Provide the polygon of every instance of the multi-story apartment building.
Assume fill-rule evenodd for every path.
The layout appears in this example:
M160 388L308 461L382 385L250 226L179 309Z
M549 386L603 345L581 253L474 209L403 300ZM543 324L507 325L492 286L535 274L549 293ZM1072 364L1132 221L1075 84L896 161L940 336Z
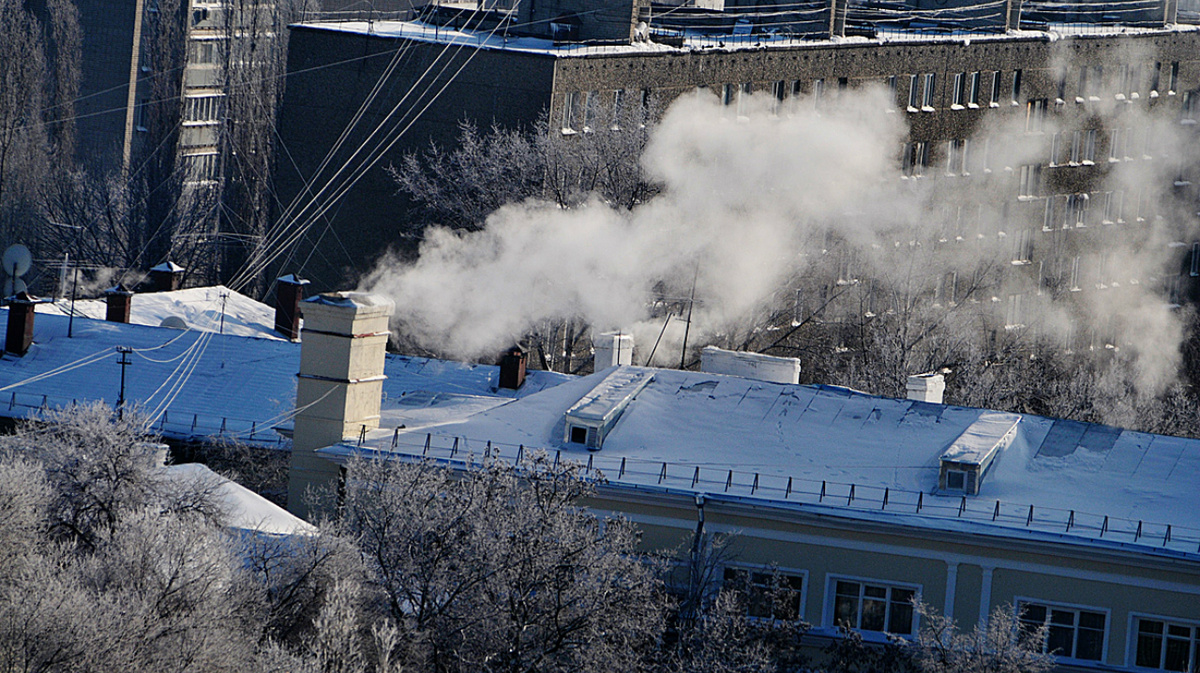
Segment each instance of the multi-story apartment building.
M316 199L325 215L309 239L331 228L347 256L310 257L311 242L301 244L300 258L311 257L306 272L324 286L336 285L346 272L363 272L394 239L406 205L381 167L433 142L453 146L461 120L512 127L529 126L544 113L565 134L584 130L599 109L651 100L666 103L698 89L711 91L733 107L749 93L773 96L782 104L820 105L847 90L873 85L888 90L895 113L903 115L910 133L895 155L904 178L932 184L930 189L963 192L958 207L946 215L946 240L986 240L1006 266L991 294L998 298L1004 325L1020 325L1024 308L1046 293L1158 283L1175 296L1193 275L1189 232L1194 205L1191 141L1200 75L1200 32L1173 2L1130 5L1082 4L1065 14L1060 6L1010 2L951 6L935 9L830 3L788 9L810 13L778 22L750 8L646 7L632 2L617 18L576 5L538 2L514 10L460 10L449 26L433 21L448 12L426 14L428 21L293 25L289 86L281 115L281 135L296 162L280 168L277 180L283 203L306 198L333 173L317 169L356 114L362 120L329 156L326 166L359 168L364 147L376 162L337 203ZM1160 269L1139 278L1117 278L1118 263L1103 254L1110 240L1136 238L1138 223L1166 222ZM954 301L957 278L939 281L938 295Z

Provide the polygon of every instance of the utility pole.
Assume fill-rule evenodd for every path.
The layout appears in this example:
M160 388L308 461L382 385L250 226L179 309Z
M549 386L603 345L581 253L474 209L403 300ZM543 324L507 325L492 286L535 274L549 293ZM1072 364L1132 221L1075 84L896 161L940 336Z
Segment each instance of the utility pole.
M68 338L73 338L73 321L75 313L75 302L78 278L78 270L79 272L78 262L75 263L74 269L69 315L68 332Z
M698 274L698 262L694 272L693 282L688 304L688 308L687 319L681 352L680 369L685 371L686 367L686 354L687 344L692 316L692 312L695 300L695 293Z
M127 356L132 352L132 348L128 347L119 346L115 348L121 356L119 363L121 367L121 373L119 395L117 406L118 419L123 419L123 410L125 403L125 395L126 367L131 364Z
M220 294L221 302L221 309L220 324L219 333L223 335L223 329L225 320L226 306L226 302L229 295L227 292L223 292Z

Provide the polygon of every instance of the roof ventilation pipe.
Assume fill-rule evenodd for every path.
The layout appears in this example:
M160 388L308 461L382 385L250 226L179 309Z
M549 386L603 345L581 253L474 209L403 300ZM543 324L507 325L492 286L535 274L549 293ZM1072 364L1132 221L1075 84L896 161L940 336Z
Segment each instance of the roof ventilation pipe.
M289 340L296 340L300 335L300 303L304 297L304 286L310 282L294 274L290 274L277 279L276 293L275 331Z
M384 364L393 304L386 298L359 292L338 292L318 295L300 303L304 323L296 397L292 459L289 476L288 511L304 518L310 513L305 493L311 488L326 488L338 482L339 470L337 465L317 455L316 451L379 426Z
M131 316L131 299L134 293L121 285L117 285L104 291L106 306L106 321L122 323L129 323Z
M181 288L183 274L185 269L171 261L167 261L149 269L150 287L152 292L164 292L177 290Z
M944 374L931 372L923 374L909 376L906 383L907 399L917 401L938 404L942 404L945 390Z
M515 345L501 355L499 364L500 370L498 387L515 390L520 388L526 380L527 354L519 345Z
M631 334L620 331L601 333L593 337L594 359L594 370L598 372L613 366L633 365L633 352L634 340Z

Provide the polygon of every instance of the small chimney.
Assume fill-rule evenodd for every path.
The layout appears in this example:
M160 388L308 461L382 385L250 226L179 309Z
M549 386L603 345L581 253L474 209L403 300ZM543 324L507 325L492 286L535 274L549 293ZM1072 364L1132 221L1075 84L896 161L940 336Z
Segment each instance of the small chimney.
M593 339L594 357L594 370L598 372L609 367L621 365L632 365L633 345L633 336L627 333L619 332L606 332L598 335Z
M5 351L21 356L27 353L33 341L33 333L35 309L36 304L40 302L26 292L22 292L9 298L7 330L6 334Z
M291 341L298 338L300 334L300 303L304 296L304 286L310 282L292 274L277 278L276 296L275 331Z
M501 356L500 363L499 387L516 390L522 386L526 377L526 364L527 356L524 350L518 345L514 345Z
M131 312L131 299L134 293L121 285L117 285L104 291L106 306L106 320L112 322L129 323Z
M178 290L181 286L184 268L170 261L168 261L153 267L149 271L151 292L162 292Z
M907 399L917 401L938 404L942 404L945 388L944 375L932 372L908 377L906 386L907 392Z

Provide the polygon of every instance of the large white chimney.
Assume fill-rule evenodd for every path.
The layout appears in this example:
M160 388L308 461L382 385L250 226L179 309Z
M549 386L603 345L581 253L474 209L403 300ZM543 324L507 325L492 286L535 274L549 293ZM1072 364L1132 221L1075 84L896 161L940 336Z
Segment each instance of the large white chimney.
M907 399L917 401L939 404L943 403L945 384L943 374L930 372L924 374L909 376L906 383Z
M305 519L309 513L304 497L308 489L335 485L339 476L339 466L316 455L315 451L335 444L348 437L356 437L363 428L374 429L378 427L389 319L393 310L393 302L380 296L351 292L319 294L300 303L303 318L301 360L298 378L292 454L288 493L288 510Z
M620 365L633 365L633 335L619 331L602 333L593 337L594 359L594 370L598 372L609 367Z

